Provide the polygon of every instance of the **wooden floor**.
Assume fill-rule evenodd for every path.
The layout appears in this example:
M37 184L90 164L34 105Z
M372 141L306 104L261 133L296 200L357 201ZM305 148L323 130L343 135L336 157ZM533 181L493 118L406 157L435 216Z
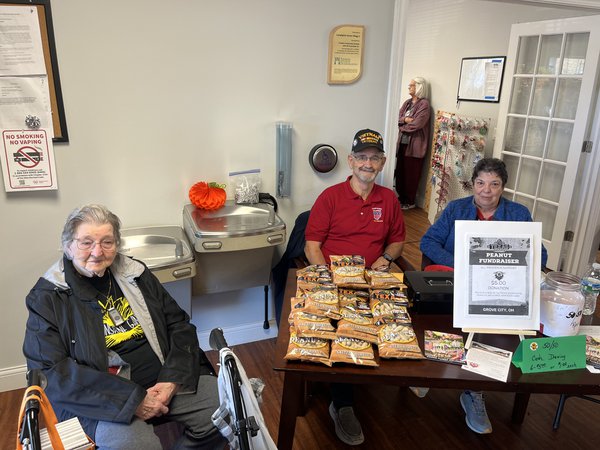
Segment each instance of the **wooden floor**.
M405 244L403 248L403 255L416 270L420 270L421 264L421 259L422 255L419 249L419 245L421 237L430 225L426 212L418 208L404 211L403 212L405 220L406 234Z
M510 420L514 394L486 392L486 404L494 431L489 435L477 435L467 428L458 398L461 391L437 389L431 390L425 398L417 398L408 389L391 386L370 386L356 389L356 410L365 434L365 443L357 448L386 450L399 449L570 449L596 449L600 444L600 405L577 398L567 400L559 431L552 431L552 423L559 395L532 395L523 425L513 425ZM283 376L270 368L276 340L270 339L237 346L232 349L240 359L249 377L259 377L267 384L263 393L262 410L269 432L276 442L277 438L283 381ZM328 413L329 398L327 385L314 385L306 416L298 418L293 450L336 449L350 448L338 440ZM0 393L0 450L14 449L16 421L23 390ZM404 254L414 266L420 266L418 240L428 225L424 212L418 209L407 211L407 241ZM217 355L212 351L206 353L216 366Z

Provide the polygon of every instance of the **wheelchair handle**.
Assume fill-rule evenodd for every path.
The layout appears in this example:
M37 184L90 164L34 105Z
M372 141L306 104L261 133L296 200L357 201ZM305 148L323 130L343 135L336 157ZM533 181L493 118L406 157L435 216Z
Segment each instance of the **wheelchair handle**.
M228 347L227 343L224 336L222 328L214 328L210 333L209 338L209 343L210 347L214 350L219 351L223 348Z

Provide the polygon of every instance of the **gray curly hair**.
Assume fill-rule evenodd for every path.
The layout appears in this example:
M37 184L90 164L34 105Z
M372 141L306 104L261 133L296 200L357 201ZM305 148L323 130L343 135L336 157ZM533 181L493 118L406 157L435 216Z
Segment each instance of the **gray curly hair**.
M74 209L68 216L61 235L61 242L63 250L66 253L67 248L73 240L77 229L82 223L107 224L112 225L114 236L116 243L118 249L121 243L121 238L120 231L121 223L119 218L107 208L103 205L97 204L89 204Z

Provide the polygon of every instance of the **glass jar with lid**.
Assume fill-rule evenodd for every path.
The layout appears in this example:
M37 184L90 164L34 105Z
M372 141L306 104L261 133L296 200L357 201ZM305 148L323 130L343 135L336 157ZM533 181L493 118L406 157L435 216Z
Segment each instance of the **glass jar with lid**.
M541 283L540 298L540 319L542 326L542 333L548 336L554 337L563 336L570 336L578 334L584 303L584 297L580 289L580 284L581 280L578 276L562 272L549 272Z

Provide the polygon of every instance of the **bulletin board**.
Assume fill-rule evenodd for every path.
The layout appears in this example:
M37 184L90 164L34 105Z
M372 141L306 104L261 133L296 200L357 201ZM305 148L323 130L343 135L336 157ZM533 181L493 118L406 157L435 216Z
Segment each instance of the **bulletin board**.
M68 136L64 105L62 95L58 66L53 28L50 0L13 0L5 2L0 1L1 5L9 6L13 5L17 8L29 8L33 7L37 8L40 29L42 41L43 51L49 88L53 126L54 135L53 142L68 142Z
M499 103L506 56L496 56L494 57L470 57L462 59L460 73L457 97L457 101L467 101Z

